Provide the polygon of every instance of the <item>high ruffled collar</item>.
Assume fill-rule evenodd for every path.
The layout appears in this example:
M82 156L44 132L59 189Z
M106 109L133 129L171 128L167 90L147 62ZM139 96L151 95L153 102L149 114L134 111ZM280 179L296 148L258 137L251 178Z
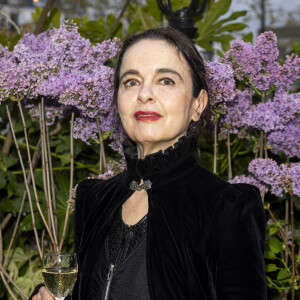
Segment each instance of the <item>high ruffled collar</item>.
M193 133L187 136L181 137L174 145L167 148L163 151L161 150L152 154L146 155L144 159L139 159L138 156L136 143L129 139L126 139L123 143L123 148L127 164L127 172L129 176L130 180L136 180L139 182L141 178L145 180L155 178L157 174L166 173L178 165L183 163L186 159L191 158L194 160L194 151L197 145L197 135Z

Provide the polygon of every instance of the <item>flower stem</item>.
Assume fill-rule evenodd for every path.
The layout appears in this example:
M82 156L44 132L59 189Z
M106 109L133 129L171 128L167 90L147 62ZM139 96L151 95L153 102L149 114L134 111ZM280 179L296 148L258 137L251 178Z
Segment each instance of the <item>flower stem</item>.
M55 252L57 251L58 247L57 237L55 229L54 217L52 203L50 181L49 164L47 151L46 132L45 118L44 111L45 113L44 103L44 99L42 96L41 105L41 114L40 114L42 126L41 131L42 129L42 151L44 154L44 166L46 177L46 189L44 192L48 197L49 212L50 216L51 225L53 232L53 238L49 229L49 232L46 226L46 228L48 233L51 240L51 242Z
M23 298L28 299L28 297L16 283L12 278L6 271L3 267L3 266L0 265L0 272L2 272L5 276L11 283L16 289L22 297Z
M268 134L264 133L264 144L265 158L268 158L268 156L267 149L268 151L267 144L267 135Z
M31 175L32 184L34 193L35 200L39 213L46 228L49 234L50 238L52 237L50 229L46 221L39 202L37 191L34 174L32 166L31 154L30 151L28 137L27 132L27 128L23 112L22 108L21 101L18 101L18 105L20 113L23 126L24 134L26 145L28 158L28 162ZM26 182L26 176L25 174L24 179Z
M293 200L293 195L294 194L290 193L290 198L291 202L290 206L291 222L291 228L292 250L292 275L292 300L296 299L295 298L295 266L295 251L294 246L295 248L294 241L294 230L295 232L294 223L294 214L293 205L294 207Z
M10 251L12 246L19 226L20 220L23 210L27 193L26 189L23 193L22 199L17 218L13 232L9 245L6 252L5 258L3 264L4 269L5 267L9 257ZM41 143L41 140L39 140L37 144L37 147L33 155L32 164L34 170L39 160ZM31 174L30 172L27 176L27 183L30 184L31 180Z
M217 140L217 126L218 120L214 120L214 152L213 169L213 173L217 174L217 149L218 145Z
M14 128L12 125L12 121L8 105L6 103L6 110L8 118L14 141L17 151L23 174L24 178L25 187L27 192L32 220L33 228L37 246L40 257L42 260L42 253L40 247L39 238L37 232L35 221L35 219L32 202L29 186L26 179L26 174L22 156L21 153L16 137L14 130Z
M227 132L227 144L228 160L228 180L231 180L232 178L232 170L231 153L231 149L230 134L230 130L228 127Z
M14 300L18 300L11 289L6 280L3 273L1 272L0 271L0 275L5 286L10 295L13 299Z
M285 233L286 243L288 243L288 230L289 214L289 200L290 199L286 198L285 213ZM288 264L288 254L285 248L285 263Z
M259 150L260 148L259 154L260 152L260 158L263 158L264 144L264 131L262 130L260 130L260 134L259 143L260 147ZM266 94L267 93L263 92L259 95L261 95L261 103L265 103L265 98Z
M74 120L74 112L72 112L70 124L70 179L69 196L69 200L71 199L72 189L73 189L74 171L74 149L73 140ZM59 251L61 251L63 246L67 225L68 220L69 216L70 206L70 201L67 201L66 213L65 216L63 230L59 247Z
M99 117L96 117L96 121L97 125L99 139L100 149L100 164L99 173L100 175L102 171L102 167L101 160L103 163L104 169L105 171L107 167L106 162L105 152L104 147L102 133L100 126Z
M271 205L267 205L267 209L272 219L275 223L279 225L278 227L281 238L284 243L286 248L288 252L288 254L292 261L293 257L292 259L292 254L286 241L285 236L281 228L281 225L280 224L275 217L271 210L269 206ZM296 273L298 277L299 275L298 270L296 268Z
M95 175L98 171L91 166L93 165L86 165L82 163L75 161L74 162L78 169L79 168L88 168L90 171L95 173ZM58 159L70 162L70 159L66 157L59 155L55 153L51 152L51 156ZM54 167L53 170L66 170L70 167L67 168L61 167ZM21 142L18 142L18 145L22 147L26 147L26 144ZM36 146L32 145L29 146L29 148L35 150L36 148ZM0 139L4 140L7 138L4 136L0 135ZM13 171L14 174L18 174L18 171ZM40 169L36 169L36 171L40 171Z
M55 184L53 172L52 157L51 155L50 140L48 126L46 126L46 134L47 150L49 165L50 177L50 181L51 193L53 209L56 210L56 203L55 198L56 200L55 191ZM57 232L57 217L58 216L54 215L54 222L55 232Z
M45 200L47 212L48 220L48 226L51 227L51 221L49 204L48 193L46 192L47 190L46 179L45 160L44 140L44 136L42 118L42 112L41 103L39 103L38 106L39 112L40 130L40 137L42 148L41 146L42 154L42 170L43 184Z

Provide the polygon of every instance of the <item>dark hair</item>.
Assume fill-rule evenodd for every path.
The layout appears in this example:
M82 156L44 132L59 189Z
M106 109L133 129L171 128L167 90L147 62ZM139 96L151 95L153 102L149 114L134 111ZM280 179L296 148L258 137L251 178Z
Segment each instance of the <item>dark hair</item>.
M208 86L206 78L206 73L203 59L191 40L184 34L173 28L169 27L161 27L147 30L141 34L137 34L129 36L124 42L116 64L114 78L114 102L117 103L118 92L120 81L119 83L120 75L120 70L124 55L129 48L139 42L139 41L147 39L152 40L161 40L166 42L171 45L173 45L178 52L180 54L184 57L190 69L190 73L192 78L193 88L193 97L196 98L199 94L202 89L208 91Z

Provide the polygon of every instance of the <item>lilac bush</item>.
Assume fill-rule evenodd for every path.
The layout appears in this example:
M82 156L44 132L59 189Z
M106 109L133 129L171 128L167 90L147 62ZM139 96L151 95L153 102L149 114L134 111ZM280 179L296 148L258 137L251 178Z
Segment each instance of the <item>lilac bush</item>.
M105 65L108 60L112 58L118 53L121 43L117 38L93 45L79 34L77 26L71 21L67 21L58 28L46 31L36 36L30 33L24 34L11 53L7 48L0 46L0 84L2 88L0 92L0 100L9 99L26 99L25 104L29 109L30 115L34 118L38 118L38 110L37 105L41 97L47 99L45 106L45 114L47 125L52 125L56 118L62 118L72 110L78 115L75 122L74 131L74 136L86 142L96 138L97 128L95 118L99 118L100 128L103 132L113 129L116 125L117 121L114 105L112 101L113 93L113 69Z
M249 86L255 89L259 92L277 89L279 91L289 91L292 84L299 77L300 71L300 58L294 54L287 56L284 64L282 66L277 60L279 55L279 51L277 45L277 36L272 32L266 32L258 35L255 45L239 40L233 42L229 51L225 53L224 58L220 59L220 61L231 65L237 80L244 81Z

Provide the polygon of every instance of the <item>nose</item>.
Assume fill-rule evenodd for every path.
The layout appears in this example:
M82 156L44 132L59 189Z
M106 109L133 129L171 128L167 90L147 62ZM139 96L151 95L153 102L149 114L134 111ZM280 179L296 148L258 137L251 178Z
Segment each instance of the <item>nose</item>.
M144 82L141 86L138 95L138 102L143 103L151 102L155 101L155 98L151 84L152 83L148 83Z

